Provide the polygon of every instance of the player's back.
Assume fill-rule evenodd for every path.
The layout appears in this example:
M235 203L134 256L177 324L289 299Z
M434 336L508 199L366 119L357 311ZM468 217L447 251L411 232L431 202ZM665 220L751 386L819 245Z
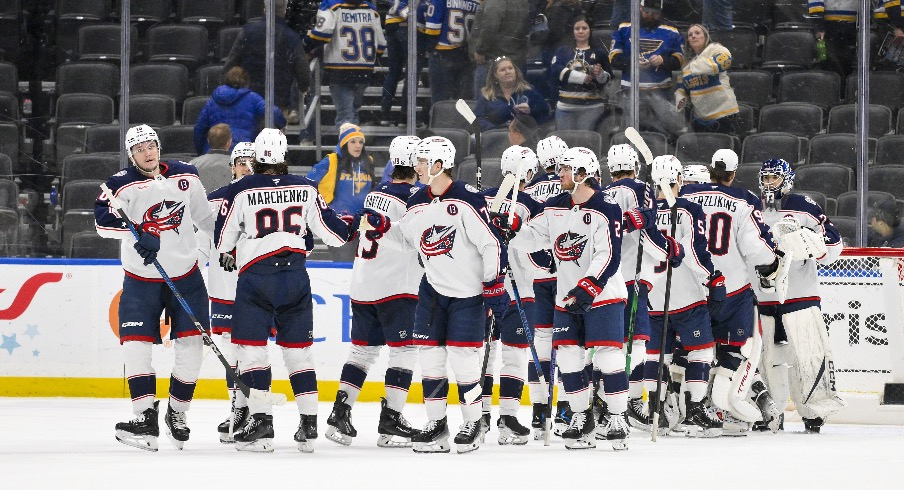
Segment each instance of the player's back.
M467 39L475 16L480 3L476 0L430 0L426 2L424 33L438 37L436 50L450 50L464 47L467 43Z
M312 30L312 37L323 40L331 39L324 49L324 67L328 69L357 70L372 70L379 51L385 49L385 42L378 12L372 3L363 1L355 5L341 0L325 0L320 4L317 24ZM319 32L320 28L329 32Z
M624 212L640 207L649 207L652 203L652 195L645 195L648 187L641 181L630 178L623 178L604 186L603 190L620 208ZM629 284L633 283L636 270L637 250L640 233L623 233L622 242L621 259L623 275ZM647 260L644 265L644 276L648 273L650 268Z
M760 200L748 190L716 184L688 184L681 189L681 196L700 205L706 215L706 231L707 249L711 255L714 267L722 272L726 279L726 289L729 294L750 287L750 277L747 272L748 264L757 265L771 264L775 260L774 245L767 227L763 221Z
M554 196L558 195L562 192L560 178L556 172L541 173L537 176L526 186L525 191L536 201L542 203Z

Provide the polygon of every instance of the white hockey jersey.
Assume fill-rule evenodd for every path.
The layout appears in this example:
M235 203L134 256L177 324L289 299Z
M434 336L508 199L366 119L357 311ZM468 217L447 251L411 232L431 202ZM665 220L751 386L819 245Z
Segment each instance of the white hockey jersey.
M611 183L604 188L604 192L609 196L612 201L618 204L623 212L640 207L652 207L653 199L652 193L647 192L647 186L641 180L625 178ZM650 239L644 231L623 234L622 241L621 259L622 273L626 281L626 285L630 288L634 284L636 269L638 242L644 234L645 240ZM653 265L650 260L643 260L640 278L649 288Z
M707 248L710 253L714 267L724 275L727 294L732 295L748 289L751 285L748 265L768 265L775 261L775 247L768 229L762 219L762 204L759 198L746 189L713 184L690 184L682 187L680 195L685 198L700 205L706 215L706 230Z
M676 202L677 210L677 224L674 237L686 253L680 267L673 268L672 275L669 309L670 313L675 313L706 304L708 289L704 286L714 271L709 251L707 250L705 216L700 206L683 198L679 197ZM656 262L653 267L652 286L648 296L650 307L649 311L651 315L663 315L667 277L667 268L664 251L654 247L645 247L644 252L649 254ZM657 200L657 226L664 235L671 235L671 210L665 200Z
M216 223L217 249L219 253L228 253L235 249L239 274L257 261L287 251L308 255L307 235L311 230L328 246L342 246L348 239L348 227L325 202L318 192L316 184L306 178L294 175L255 174L247 176L229 186Z
M519 297L524 298L534 298L533 283L536 274L541 270L531 257L529 253L509 247L508 252L508 263L519 289ZM532 199L530 195L523 191L519 191L514 209L514 213L519 217L522 223L526 223L541 210L542 206ZM492 207L498 187L483 190L486 197L488 207ZM512 212L512 204L510 194L504 201L500 208L499 212L508 214ZM510 279L506 277L506 288L509 293L510 297L514 299ZM548 274L548 269L541 269L547 271Z
M580 205L574 205L570 193L563 193L546 201L543 210L524 226L510 242L510 247L530 252L546 249L552 249L557 266L558 273L556 307L564 308L563 300L570 290L574 288L580 279L589 276L595 277L604 286L601 294L594 300L593 307L627 300L627 291L620 271L621 235L622 212L616 203L608 202L604 193L596 191L588 201Z
M132 166L113 175L105 182L123 206L125 213L137 224L154 221L160 231L160 249L156 259L171 278L176 279L192 271L197 266L197 243L195 237L195 227L208 236L213 234L215 215L210 208L205 191L194 166L175 162L161 162L161 175L157 178L147 178ZM98 188L99 196L95 204L95 226L101 237L121 239L121 260L126 274L141 280L159 281L163 279L153 264L145 265L133 246L137 242L123 220L112 209Z
M350 297L353 303L378 303L383 301L405 297L416 299L424 270L418 263L416 250L400 252L381 246L384 238L371 232L361 233L356 257L353 264ZM407 208L406 202L418 188L408 183L394 183L388 182L379 185L365 197L364 208L376 210L390 218L390 223L396 223L404 214Z
M323 59L324 68L330 72L351 74L355 73L367 75L373 72L375 62L386 46L386 42L376 7L367 1L356 4L347 3L341 0L323 0L319 6L316 18L316 23L308 33L305 42L307 51L324 44Z
M199 250L209 264L207 279L208 294L213 302L229 303L234 302L238 278L238 271L226 272L219 264L219 254L216 248L216 237L210 237L205 240L199 234L198 239ZM218 215L225 201L229 185L218 188L207 196L212 209Z
M404 250L417 250L424 265L426 277L430 285L439 293L447 297L466 298L483 294L483 282L494 280L503 272L507 264L504 248L489 222L485 198L469 185L461 181L454 181L442 195L434 196L429 187L422 188L408 200L406 213L397 224L392 225L385 238L388 245Z

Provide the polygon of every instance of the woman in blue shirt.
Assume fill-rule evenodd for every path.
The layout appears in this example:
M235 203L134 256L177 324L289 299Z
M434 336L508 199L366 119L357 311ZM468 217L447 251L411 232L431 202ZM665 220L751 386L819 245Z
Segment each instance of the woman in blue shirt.
M551 119L548 105L542 95L526 81L521 71L512 62L509 58L502 56L493 61L488 72L486 84L481 90L480 96L476 102L476 114L482 131L499 128L506 128L516 113L529 115L535 119L539 125Z

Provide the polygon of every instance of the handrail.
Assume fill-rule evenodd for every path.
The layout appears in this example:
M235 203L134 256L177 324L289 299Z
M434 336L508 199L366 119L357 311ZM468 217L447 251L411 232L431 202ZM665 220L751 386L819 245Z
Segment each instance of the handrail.
M314 91L309 107L305 107L304 116L301 123L302 131L309 126L312 118L314 118L315 124L315 136L314 140L316 148L316 153L318 162L322 157L322 145L321 112L322 96L321 92L322 78L322 72L320 58L314 58L310 63L309 67L312 74L312 84ZM303 98L301 103L304 104Z

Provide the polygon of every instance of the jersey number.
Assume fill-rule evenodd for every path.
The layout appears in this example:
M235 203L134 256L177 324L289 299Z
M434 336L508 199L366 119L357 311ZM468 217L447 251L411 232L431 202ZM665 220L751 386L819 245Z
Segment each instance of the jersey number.
M722 256L728 253L730 245L732 216L730 214L717 212L710 216L707 237L709 252L713 255Z
M293 206L284 209L281 213L274 209L269 208L261 209L255 214L256 220L257 235L256 238L260 238L276 232L282 231L298 235L302 234L303 228L300 224L296 224L291 221L294 216L302 217L304 209L300 206Z
M358 256L365 259L374 259L377 255L379 244L377 239L371 238L366 232L359 235L361 243L358 250Z
M346 44L347 48L342 50L341 54L344 60L352 62L364 60L364 62L373 63L376 57L375 34L373 27L364 26L359 29L347 26L340 29L340 36L346 39Z
M464 42L473 24L474 14L462 12L462 11L453 10L449 12L448 26L449 28L447 39L448 44L459 44Z

